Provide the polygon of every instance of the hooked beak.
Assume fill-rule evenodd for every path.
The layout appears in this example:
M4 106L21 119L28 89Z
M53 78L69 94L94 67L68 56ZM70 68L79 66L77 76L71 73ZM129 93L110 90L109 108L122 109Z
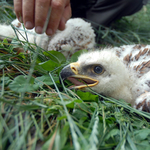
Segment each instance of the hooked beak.
M88 87L92 87L98 84L99 82L99 81L85 75L78 74L78 69L79 71L80 64L76 62L77 63L72 63L63 68L60 74L60 78L61 78L63 82L66 79L70 81L74 84L74 86L70 86L72 87L70 88L81 89Z

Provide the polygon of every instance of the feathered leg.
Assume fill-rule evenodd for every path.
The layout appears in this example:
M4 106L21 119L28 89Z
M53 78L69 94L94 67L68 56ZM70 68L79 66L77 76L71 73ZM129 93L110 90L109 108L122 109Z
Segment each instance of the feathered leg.
M36 34L34 29L30 30L24 29L23 25L17 20L19 19L15 19L11 24L12 24L12 26L10 25L0 24L0 39L2 40L7 37L9 40L9 38L11 39L15 37L17 33L17 37L19 38L19 40L35 44L39 46L44 49L47 49L48 44L49 40L49 37L45 34ZM13 29L12 27L13 26L17 29Z

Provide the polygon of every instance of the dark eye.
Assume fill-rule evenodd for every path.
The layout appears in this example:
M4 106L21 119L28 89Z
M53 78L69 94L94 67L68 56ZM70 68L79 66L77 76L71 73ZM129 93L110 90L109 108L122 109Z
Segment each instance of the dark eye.
M104 71L103 67L99 66L95 66L93 69L94 73L98 74L102 74Z

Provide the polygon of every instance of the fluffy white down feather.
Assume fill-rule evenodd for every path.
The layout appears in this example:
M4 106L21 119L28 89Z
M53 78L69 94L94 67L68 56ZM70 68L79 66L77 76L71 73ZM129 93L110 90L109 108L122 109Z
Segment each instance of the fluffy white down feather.
M84 20L77 18L79 19L71 19L67 21L66 25L66 29L63 31L57 31L55 35L54 35L50 41L48 46L48 50L54 49L55 50L63 50L68 56L68 53L74 54L73 53L76 51L80 49L92 49L94 47L95 43L95 36L94 31L91 27L91 24L84 21Z
M64 31L61 31L57 30L55 34L51 37L46 35L45 33L43 34L36 34L34 29L30 30L24 29L23 26L17 19L12 22L12 26L13 25L18 29L15 31L19 30L19 32L16 32L19 39L25 41L27 40L26 35L27 33L28 40L31 44L32 43L36 44L46 50L52 50L61 51L66 57L70 54L71 55L76 51L80 49L89 49L94 47L95 43L95 35L94 31L91 26L91 24L79 18L75 18L73 19L69 19L66 24L66 27ZM0 27L1 30L0 35L2 37L8 37L12 38L16 36L14 31L10 25L1 24Z

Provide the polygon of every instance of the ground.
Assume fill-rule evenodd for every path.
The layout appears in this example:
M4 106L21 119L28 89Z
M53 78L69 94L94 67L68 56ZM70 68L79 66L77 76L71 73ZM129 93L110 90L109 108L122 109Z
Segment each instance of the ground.
M122 100L117 100L88 92L76 91L71 91L59 82L59 74L63 66L72 61L75 61L80 52L75 53L68 61L62 54L55 51L47 52L25 41L23 48L32 52L28 53L24 53L16 51L16 47L21 47L21 41L14 39L10 44L6 39L0 42L0 150L21 150L39 149L46 150L48 149L65 150L93 149L91 150L103 149L112 150L110 149L121 150L139 150L143 149L148 150L150 149L149 143L150 139L150 115L146 113L134 109ZM149 44L150 40L150 30L149 26L150 22L150 5L147 5L138 13L132 16L121 18L123 19L117 21L113 26L104 30L99 30L100 40L99 47L111 45L115 46L119 45L136 43L141 44ZM9 23L13 20L15 16L12 11L13 7L5 2L5 0L0 0L0 18L1 22ZM69 86L70 82L66 84Z

